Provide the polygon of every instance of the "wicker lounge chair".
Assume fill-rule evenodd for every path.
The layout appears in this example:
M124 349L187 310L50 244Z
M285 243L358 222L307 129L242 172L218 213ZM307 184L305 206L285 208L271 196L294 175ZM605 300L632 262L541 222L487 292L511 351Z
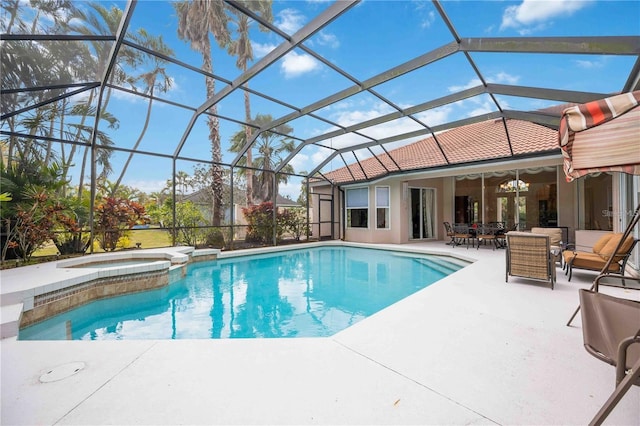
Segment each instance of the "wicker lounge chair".
M550 239L548 235L514 231L506 233L506 281L508 282L509 276L519 277L536 280L549 282L553 290L556 277L555 268L555 263L550 246Z
M599 292L580 289L580 303L582 319L583 339L585 349L596 358L616 367L616 385L614 391L592 420L590 425L600 425L626 393L632 385L640 386L640 302L613 297Z
M554 261L562 263L562 251L567 240L565 239L563 242L563 229L556 227L532 227L531 230L532 233L545 234L550 236L550 243L551 249L554 254Z
M569 274L568 281L571 280L573 269L582 269L596 271L602 271L611 256L616 253L608 267L608 272L624 274L627 261L637 242L631 235L627 236L623 243L618 248L618 245L623 236L623 233L611 233L603 236L594 244L592 252L568 250L563 251L563 256L565 264L565 274Z

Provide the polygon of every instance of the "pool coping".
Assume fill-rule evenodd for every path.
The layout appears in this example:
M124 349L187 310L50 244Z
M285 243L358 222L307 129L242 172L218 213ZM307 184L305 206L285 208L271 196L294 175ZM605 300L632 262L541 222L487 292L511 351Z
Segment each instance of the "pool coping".
M427 255L437 255L459 260L461 265L472 263L474 259L459 255L449 255L436 251L395 245L359 243L339 241L325 241L291 245L254 248L224 252L218 249L198 249L188 246L181 246L157 249L142 249L112 253L95 254L0 271L3 285L0 289L0 338L15 337L24 321L31 325L48 317L103 297L109 297L154 288L148 284L138 289L125 288L121 285L116 286L113 282L128 277L144 277L148 275L166 275L165 279L157 284L161 287L166 286L185 273L187 265L194 262L280 252L304 248L342 246L376 249ZM54 310L44 308L43 304L68 298L70 293L76 293L78 288L87 293L87 284L96 287L106 287L110 283L113 291L107 294L94 291L82 298L74 296L70 306L65 305ZM140 264L108 266L108 261L122 261L124 260L146 260ZM31 280L36 274L42 280ZM96 267L86 267L94 263ZM30 279L24 280L27 275Z

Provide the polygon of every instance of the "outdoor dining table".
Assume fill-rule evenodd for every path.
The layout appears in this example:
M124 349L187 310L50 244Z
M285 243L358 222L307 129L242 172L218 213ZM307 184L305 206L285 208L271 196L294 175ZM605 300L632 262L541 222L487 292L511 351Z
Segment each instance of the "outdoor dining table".
M484 224L472 223L474 224L456 223L454 226L454 230L460 240L468 239L472 239L472 246L475 247L476 242L480 247L480 242L485 242L488 240L492 240L495 248L505 248L506 241L504 236L505 232L505 228L504 225L498 223ZM463 244L460 241L457 245Z

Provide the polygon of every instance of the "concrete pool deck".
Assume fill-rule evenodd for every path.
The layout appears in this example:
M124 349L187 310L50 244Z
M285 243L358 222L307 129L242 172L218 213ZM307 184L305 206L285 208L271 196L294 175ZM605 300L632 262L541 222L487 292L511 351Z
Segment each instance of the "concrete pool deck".
M578 303L577 289L589 287L596 273L576 271L570 283L560 269L554 291L542 283L512 278L505 284L504 250L452 248L440 242L401 245L456 254L478 261L330 338L303 339L251 339L151 341L17 341L14 337L1 340L1 425L9 424L428 424L587 424L614 388L614 369L584 351L579 316L570 327L564 326ZM640 425L640 388L632 387L604 424ZM69 377L43 384L38 378L71 363L83 363L84 368ZM638 300L640 292L606 288L605 292ZM37 279L27 267L12 271L11 280L23 273L25 282ZM3 270L2 287L10 284Z

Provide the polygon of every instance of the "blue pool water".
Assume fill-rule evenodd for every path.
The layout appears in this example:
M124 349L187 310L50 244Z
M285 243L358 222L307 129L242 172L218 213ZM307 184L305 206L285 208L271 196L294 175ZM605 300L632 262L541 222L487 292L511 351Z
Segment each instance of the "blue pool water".
M21 330L18 338L22 340L61 340L164 339L313 337L329 336L344 329L461 268L460 264L452 263L441 257L350 247L321 247L190 264L186 277L161 289L96 301Z

